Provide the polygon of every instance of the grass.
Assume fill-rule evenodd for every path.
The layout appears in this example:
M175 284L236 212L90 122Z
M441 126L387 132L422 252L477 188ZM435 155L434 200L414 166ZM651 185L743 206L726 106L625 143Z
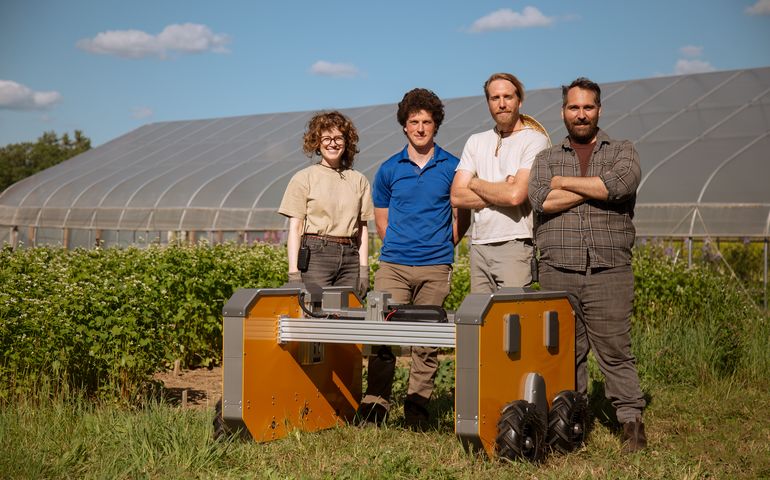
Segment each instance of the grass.
M383 428L346 426L316 433L295 432L285 439L263 445L232 439L214 441L211 437L211 412L179 409L159 402L138 410L112 405L98 405L81 398L10 402L0 407L0 478L346 478L355 479L382 478L491 479L508 478L569 479L598 478L770 478L770 389L726 379L705 385L653 387L646 388L650 403L645 416L650 446L645 452L622 457L617 436L611 420L598 415L586 447L568 456L550 456L543 465L491 461L465 453L452 432L452 410L441 407L435 428L420 433L403 429L399 412ZM439 396L439 404L447 404L447 392Z
M79 396L68 383L51 385L45 371L24 372L31 383L0 391L0 399L0 478L341 478L360 479L378 478L481 479L516 478L558 479L621 478L684 479L707 478L770 478L770 383L767 379L770 363L767 345L770 338L770 319L727 280L704 268L688 269L664 256L638 255L635 261L637 296L632 337L642 383L649 405L644 415L650 446L645 451L629 456L621 456L615 417L603 397L603 384L595 362L588 362L591 376L591 410L597 416L585 447L567 456L550 456L543 465L492 461L465 453L453 434L453 362L443 360L438 371L436 397L430 406L436 419L432 429L417 433L404 428L399 404L384 428L344 426L317 433L295 432L282 440L263 445L231 439L212 441L212 412L182 410L155 400L138 407L127 401L111 403L110 397ZM407 380L407 370L398 368L394 385L395 399L403 398Z

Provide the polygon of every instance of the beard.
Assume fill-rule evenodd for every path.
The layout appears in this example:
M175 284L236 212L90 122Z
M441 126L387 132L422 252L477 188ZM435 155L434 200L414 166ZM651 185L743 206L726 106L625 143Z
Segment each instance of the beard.
M588 144L594 139L598 132L598 118L593 121L588 120L583 122L577 121L568 123L567 121L565 123L570 139L576 143L581 144ZM588 126L588 128L578 130L579 126Z

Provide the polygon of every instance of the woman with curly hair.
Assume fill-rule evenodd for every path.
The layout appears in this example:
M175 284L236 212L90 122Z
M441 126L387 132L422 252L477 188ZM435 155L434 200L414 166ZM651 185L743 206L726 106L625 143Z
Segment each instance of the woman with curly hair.
M352 169L359 137L352 121L338 111L316 113L309 122L304 137L303 150L308 157L320 156L320 161L296 173L289 182L278 211L289 218L288 249L288 267L289 281L324 286L351 286L361 295L365 294L369 286L368 263L368 221L374 218L370 184L364 175Z

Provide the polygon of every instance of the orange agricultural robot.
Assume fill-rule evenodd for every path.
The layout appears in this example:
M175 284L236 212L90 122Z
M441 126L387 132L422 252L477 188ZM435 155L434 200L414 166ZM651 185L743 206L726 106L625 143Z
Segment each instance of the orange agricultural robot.
M261 443L281 438L293 430L316 431L352 422L362 395L362 345L434 346L455 348L455 433L467 451L482 451L491 457L541 461L548 451L569 452L584 442L588 409L585 396L575 391L575 315L566 293L512 288L502 289L492 294L469 294L455 313L445 312L442 308L391 304L388 292L369 292L365 308L349 287L286 286L281 288L237 290L224 307L223 396L215 418L215 435L236 431Z

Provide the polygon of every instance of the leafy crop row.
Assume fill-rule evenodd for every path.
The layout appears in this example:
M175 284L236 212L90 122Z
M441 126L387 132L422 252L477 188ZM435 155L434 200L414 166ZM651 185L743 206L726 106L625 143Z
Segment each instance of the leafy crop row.
M23 391L41 382L57 385L69 385L104 396L131 397L152 374L178 358L187 366L216 364L221 358L221 309L236 288L280 286L286 279L285 250L266 245L248 247L218 246L76 250L48 247L0 251L0 392Z
M47 247L0 251L0 398L33 390L39 384L73 387L103 397L132 398L155 372L164 369L177 358L186 366L208 366L221 361L221 310L225 302L237 288L278 287L286 281L286 248L262 244L252 246L208 245L115 249L75 250ZM655 248L637 248L634 263L636 286L633 334L633 345L643 379L689 383L738 374L758 379L770 369L770 358L766 346L770 333L767 318L744 294L734 279L708 268L689 268ZM454 266L451 292L444 305L456 310L469 290L469 268L467 254L462 251ZM372 260L371 276L377 268L376 254Z

